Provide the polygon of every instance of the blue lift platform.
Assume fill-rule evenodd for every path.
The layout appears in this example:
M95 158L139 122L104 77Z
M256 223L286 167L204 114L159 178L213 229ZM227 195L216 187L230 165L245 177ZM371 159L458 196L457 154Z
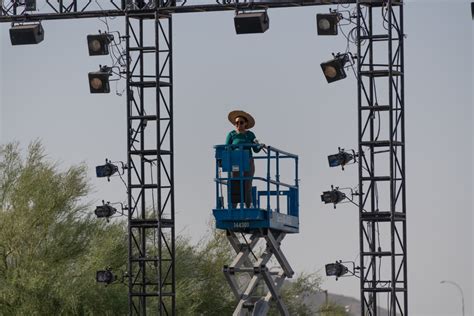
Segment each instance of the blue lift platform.
M234 260L223 268L224 274L238 303L232 316L258 316L267 315L270 307L270 302L274 301L281 315L289 316L288 310L280 295L280 290L286 278L291 278L294 273L280 246L286 234L299 233L299 197L298 174L298 156L270 146L266 147L258 154L250 152L260 148L259 144L242 144L238 145L215 145L216 171L216 206L213 210L217 228L225 230L229 241L236 254ZM274 257L280 266L270 260ZM251 277L242 278L241 273ZM242 284L242 280L248 280L247 284ZM271 263L271 268L267 268L267 263Z
M249 144L245 145L215 145L216 171L216 207L213 211L218 229L231 230L238 232L250 232L256 229L271 229L291 233L299 233L299 198L298 175L298 156L270 146L266 147L263 155L255 154L251 155L250 151L261 146L257 144ZM293 178L288 178L291 183L283 183L281 173L283 169ZM256 173L253 177L249 175L252 163L255 165ZM251 190L246 190L250 180L252 184ZM249 199L247 195L251 195L251 205L246 205ZM258 176L263 172L264 176Z

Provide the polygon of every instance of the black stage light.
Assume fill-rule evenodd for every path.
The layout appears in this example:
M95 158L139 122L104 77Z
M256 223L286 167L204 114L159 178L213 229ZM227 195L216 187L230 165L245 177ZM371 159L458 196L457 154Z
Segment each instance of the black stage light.
M344 151L344 149L339 149L339 151L337 154L329 155L328 158L329 166L332 167L343 166L355 159L355 155Z
M99 177L109 177L118 172L118 166L106 161L106 163L107 164L103 165L96 166L96 176Z
M338 190L337 189L333 189L330 191L324 191L322 195L321 196L321 201L325 203L326 204L333 203L334 205L342 201L346 198L346 195L342 192Z
M100 67L100 70L96 72L91 72L88 74L89 80L90 92L93 93L110 93L110 89L109 78L111 75L111 68L107 67L108 66L102 66L104 67Z
M40 23L36 23L34 24L29 24L15 25L10 28L10 37L12 45L20 45L37 44L44 40L44 29Z
M342 264L338 262L334 263L326 264L325 268L326 272L326 276L336 276L336 278L341 277L341 276L346 274L349 270L347 267Z
M100 206L97 206L94 212L97 217L100 218L108 218L112 216L116 213L116 209L108 204L104 204Z
M25 10L28 11L35 11L36 9L36 0L25 0Z
M344 65L349 61L349 54L337 54L334 59L323 63L321 63L321 67L326 78L329 83L340 80L346 78L346 74L344 69Z
M96 282L100 283L104 283L109 284L115 281L116 280L116 276L109 270L98 270L100 271L96 271Z
M245 34L260 33L264 33L269 27L269 18L267 12L254 12L250 13L238 13L234 18L234 22L235 26L236 34Z
M88 35L87 38L89 54L90 56L101 55L108 55L109 53L109 45L113 40L114 39L113 35L104 33L105 34L102 34Z
M338 23L340 19L340 14L336 13L331 13L327 14L317 14L316 19L317 17L317 27L318 35L337 35L338 33Z

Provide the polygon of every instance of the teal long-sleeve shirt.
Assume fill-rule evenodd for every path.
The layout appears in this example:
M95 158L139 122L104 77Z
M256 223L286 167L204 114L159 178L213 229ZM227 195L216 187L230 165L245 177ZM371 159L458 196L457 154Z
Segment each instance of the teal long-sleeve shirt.
M225 144L228 145L252 144L254 144L254 141L256 138L255 134L251 131L248 130L244 133L238 133L234 130L230 132L229 132L226 138L226 140ZM257 153L262 149L258 147L253 147L253 151Z

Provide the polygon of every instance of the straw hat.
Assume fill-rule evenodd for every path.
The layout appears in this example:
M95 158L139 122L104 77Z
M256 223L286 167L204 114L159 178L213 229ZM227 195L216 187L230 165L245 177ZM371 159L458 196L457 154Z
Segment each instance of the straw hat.
M231 123L233 126L235 123L235 121L237 117L242 117L246 119L247 123L247 129L254 127L255 123L255 121L253 117L248 113L244 111L240 110L233 110L235 111L231 111L228 115L228 119Z

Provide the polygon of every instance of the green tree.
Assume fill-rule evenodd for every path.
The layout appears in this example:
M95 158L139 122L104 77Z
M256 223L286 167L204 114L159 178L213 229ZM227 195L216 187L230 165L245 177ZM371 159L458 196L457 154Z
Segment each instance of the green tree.
M176 251L177 265L176 264L177 278L177 315L204 315L208 316L217 315L231 315L235 307L236 303L233 295L224 277L222 270L223 266L231 262L231 248L226 238L224 233L213 230L209 239L203 240L196 245L192 245L189 239L181 237L178 239Z
M119 223L111 224L98 220L91 216L90 205L79 203L89 190L86 179L85 165L75 166L60 172L57 166L46 159L43 148L39 142L34 142L29 147L24 159L17 144L4 145L0 149L0 315L48 315L81 314L112 315L125 314L127 303L127 295L126 288L122 286L110 286L106 289L95 282L95 270L109 266L118 269L124 268L126 253L126 245L123 225Z
M17 144L8 144L0 147L0 315L128 315L127 287L118 281L108 286L96 283L95 274L97 270L109 267L120 277L121 271L126 271L127 257L127 231L124 220L108 222L93 217L91 205L82 202L89 192L84 165L74 166L62 171L48 160L40 143L35 141L29 147L24 158ZM211 228L208 237L195 244L185 237L178 237L176 241L176 251L177 315L231 315L237 303L222 273L223 266L231 262L235 253L226 238L225 233ZM319 277L304 274L283 285L282 294L292 315L314 315L304 300L319 288ZM273 305L269 315L279 315Z
M310 274L304 273L300 273L295 279L285 283L281 290L283 299L287 305L290 315L301 316L307 316L314 315L314 312L308 303L308 299L317 293L320 289L321 280L320 276L315 273ZM273 303L273 305L269 315L279 315Z

